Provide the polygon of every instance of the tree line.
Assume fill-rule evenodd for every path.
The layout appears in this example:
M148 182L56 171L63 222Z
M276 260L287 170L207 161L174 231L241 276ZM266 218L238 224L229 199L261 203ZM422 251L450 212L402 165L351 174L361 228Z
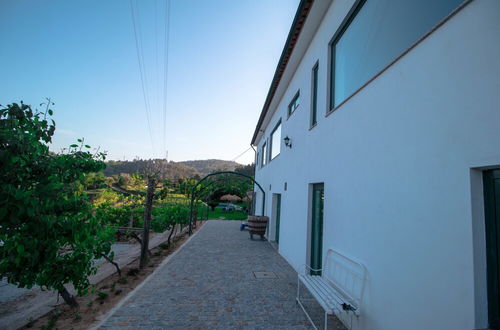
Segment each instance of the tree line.
M103 171L105 176L112 176L124 173L129 174L142 173L154 163L156 164L160 164L162 176L172 181L182 178L199 178L216 171L228 171L241 170L249 166L239 164L235 162L214 159L178 162L168 161L161 159L141 159L137 158L130 161L123 161L111 160L106 162L106 167ZM253 176L253 170L251 174Z

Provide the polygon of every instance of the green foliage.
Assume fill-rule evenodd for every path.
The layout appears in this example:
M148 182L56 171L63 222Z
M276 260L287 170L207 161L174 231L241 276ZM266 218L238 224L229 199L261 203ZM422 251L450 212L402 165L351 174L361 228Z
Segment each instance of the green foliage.
M124 194L114 191L110 189L105 189L100 192L94 200L93 203L94 206L99 206L102 204L108 204L117 207L125 206L136 207L140 206L144 204L145 197L140 195L131 195L125 196Z
M88 277L96 271L92 260L110 252L113 231L105 228L103 222L92 214L92 210L86 194L80 189L87 173L98 172L104 168L104 154L98 152L92 153L86 150L91 149L80 139L59 155L48 151L55 129L55 121L48 119L52 114L48 103L45 112L38 112L21 102L0 109L0 242L0 274L5 274L9 282L27 288L38 285L44 288L65 291L64 284L72 284L79 294L85 293L89 285Z
M127 226L130 220L130 209L127 207L113 207L108 201L99 205L96 209L96 217L102 219L106 223L110 225L119 226Z
M227 194L235 195L245 199L247 191L251 191L253 188L253 182L248 178L232 174L220 174L222 175L213 176L202 183L198 190L197 197L208 202L210 206L214 205L220 201L220 197Z
M122 199L122 196L118 193L112 190L107 189L99 193L97 197L95 198L94 203L95 206L99 206L101 204L106 204L115 205L119 203Z
M130 175L129 175L125 173L122 173L118 175L117 180L117 184L121 186L125 186L129 184L130 182Z
M96 299L102 300L106 300L104 299L108 298L109 294L105 292L101 291L98 291L97 294L98 298Z
M61 316L62 312L58 309L54 310L56 311L51 312L49 320L47 324L42 326L41 329L44 330L50 330L54 328L59 317Z
M143 175L136 173L130 175L130 182L127 188L130 189L141 190L145 190L146 182L145 183L145 178Z
M83 181L83 185L85 189L94 189L105 188L106 186L106 179L103 173L101 172L97 172L99 173L89 173L85 174Z
M101 219L107 224L115 226L128 226L131 216L133 217L133 222L132 226L137 227L142 225L142 219L144 211L144 196L126 195L108 189L101 192L95 199L93 204L95 208L96 216Z
M190 197L192 190L193 187L197 184L198 180L194 179L179 179L178 182L178 184L175 191L186 196Z
M247 219L248 215L245 212L241 211L233 211L231 212L223 211L222 208L215 208L214 210L210 210L208 215L209 219L216 219L237 220L243 220Z
M103 202L96 207L95 212L97 218L101 219L103 223L114 226L129 226L131 215L133 218L132 227L141 227L143 222L144 206L126 205L117 207L112 205L110 202Z
M213 199L208 201L208 205L210 206L211 210L211 211L215 211L216 206L220 203L218 202L220 201Z
M254 177L255 171L255 163L252 163L248 165L243 165L236 167L234 171L251 177Z
M169 206L164 206L153 209L153 218L151 223L151 227L153 231L158 232L163 232L172 228L176 224L186 224L189 218L189 207L182 205L171 205Z

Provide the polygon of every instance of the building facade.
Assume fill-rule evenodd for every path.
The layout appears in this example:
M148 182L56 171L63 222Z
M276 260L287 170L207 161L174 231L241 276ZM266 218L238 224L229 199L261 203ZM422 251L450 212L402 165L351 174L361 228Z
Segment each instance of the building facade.
M500 178L500 148L496 145L500 140L500 1L496 0L365 0L304 0L300 3L251 143L257 147L256 180L266 190L264 213L271 218L267 238L277 243L280 254L297 270L302 265L321 266L327 249L334 249L363 264L367 270L366 287L362 302L362 314L357 325L358 329L495 329L500 326L498 256L500 235ZM263 201L261 192L256 188L256 210L261 210Z

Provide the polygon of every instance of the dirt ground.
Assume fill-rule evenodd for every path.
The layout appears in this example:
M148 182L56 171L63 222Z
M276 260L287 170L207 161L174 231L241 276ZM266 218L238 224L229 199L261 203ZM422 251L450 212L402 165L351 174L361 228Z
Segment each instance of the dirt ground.
M121 277L116 273L93 285L87 295L82 297L77 297L79 307L74 309L64 304L58 306L52 311L37 319L32 321L20 329L88 329L94 324L130 292L133 290L151 274L162 261L171 254L186 241L189 236L186 234L175 238L168 248L164 243L151 250L152 254L149 259L148 266L139 271L139 260L136 259L126 266L121 268ZM202 226L201 221L197 226L196 231Z

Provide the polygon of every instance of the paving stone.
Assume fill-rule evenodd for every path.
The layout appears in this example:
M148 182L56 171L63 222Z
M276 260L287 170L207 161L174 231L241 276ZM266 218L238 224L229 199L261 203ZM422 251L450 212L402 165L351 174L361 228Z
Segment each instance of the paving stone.
M107 329L135 329L139 328L156 329L229 329L312 329L307 317L295 302L297 275L293 268L266 241L250 240L247 232L240 232L238 221L210 220L200 230L168 263L164 265L129 299L106 320L100 328ZM314 320L319 320L320 325L323 316L321 308L312 302L310 307ZM329 323L334 325L339 322L334 319ZM256 272L265 278L257 278Z

